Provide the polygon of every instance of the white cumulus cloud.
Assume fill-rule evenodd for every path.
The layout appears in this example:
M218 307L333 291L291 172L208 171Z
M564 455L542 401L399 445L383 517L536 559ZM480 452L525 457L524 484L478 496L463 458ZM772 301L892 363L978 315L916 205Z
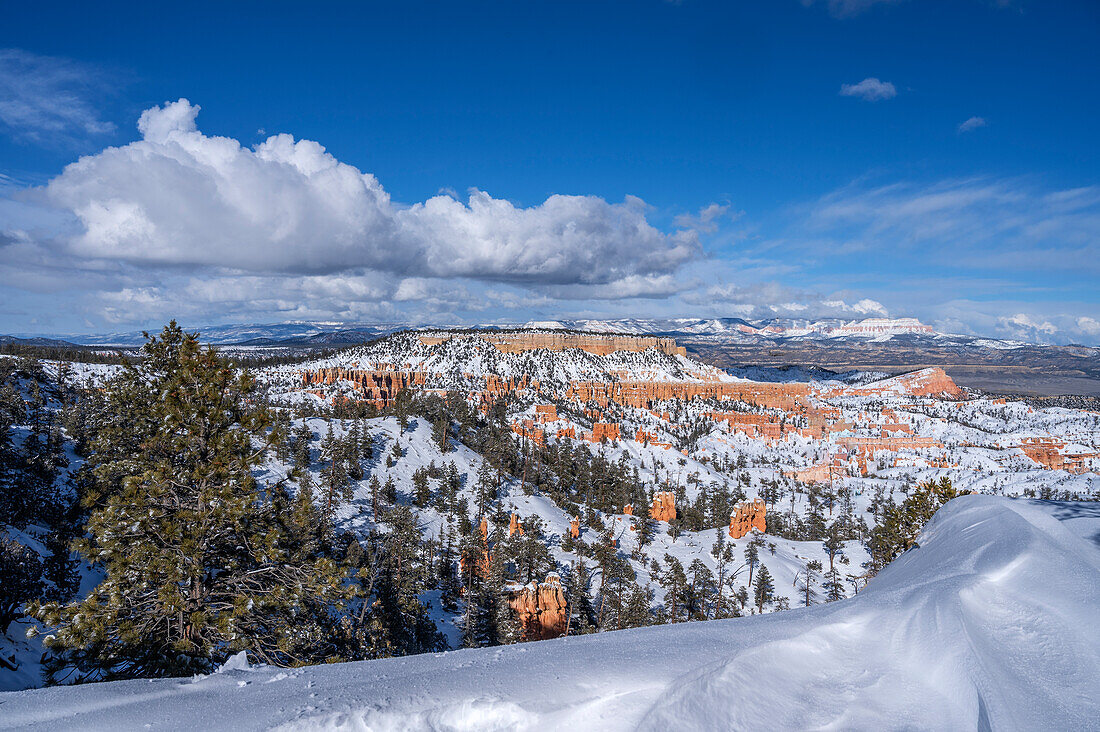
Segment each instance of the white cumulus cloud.
M898 94L894 83L882 81L874 77L869 77L855 84L843 84L839 92L840 96L849 96L858 97L868 101L878 101L893 98Z
M987 121L983 117L973 116L958 125L957 130L959 133L963 133L987 126Z
M632 196L617 204L595 196L553 195L540 205L524 208L474 189L465 202L443 194L410 206L397 205L374 176L336 159L318 143L279 133L250 149L231 138L206 135L195 124L199 107L182 99L143 112L138 125L143 139L79 159L37 193L50 205L71 213L79 224L79 233L67 241L69 252L91 259L122 261L132 265L223 268L252 273L317 274L365 270L418 277L460 277L531 284L603 284L671 272L700 254L695 231L662 232L647 222L645 202Z

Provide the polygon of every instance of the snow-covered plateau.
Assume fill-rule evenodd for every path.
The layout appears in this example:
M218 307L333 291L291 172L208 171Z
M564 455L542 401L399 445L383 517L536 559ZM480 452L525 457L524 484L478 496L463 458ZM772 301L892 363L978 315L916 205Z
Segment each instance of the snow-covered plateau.
M132 681L0 693L0 729L434 729L980 729L1093 729L1100 716L1100 508L1097 503L1049 502L971 494L949 502L924 529L917 545L885 569L859 595L834 603L761 616L644 628L501 647L294 669L248 667L237 658L215 674L193 678Z

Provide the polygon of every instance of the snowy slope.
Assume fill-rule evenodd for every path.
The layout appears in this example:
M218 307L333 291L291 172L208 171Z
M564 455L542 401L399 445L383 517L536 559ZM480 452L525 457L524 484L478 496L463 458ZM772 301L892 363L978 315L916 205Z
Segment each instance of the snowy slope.
M260 729L264 728L449 729L1042 729L1089 729L1100 716L1100 629L1096 622L1100 599L1100 507L1093 503L1052 503L967 495L948 504L924 530L919 547L902 556L855 598L802 610L730 620L657 627L519 645L299 669L232 669L207 677L111 683L0 694L0 729Z

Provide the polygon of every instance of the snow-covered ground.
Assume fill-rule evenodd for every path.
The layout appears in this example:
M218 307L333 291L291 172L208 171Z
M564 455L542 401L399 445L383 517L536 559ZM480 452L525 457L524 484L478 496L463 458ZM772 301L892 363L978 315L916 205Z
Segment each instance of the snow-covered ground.
M241 668L239 662L212 676L61 687L0 694L0 729L448 729L1060 729L1094 729L1100 714L1100 539L1100 506L1094 503L1044 502L975 495L958 498L942 509L920 536L919 545L892 564L855 597L835 603L762 616L646 628L510 646L297 669Z

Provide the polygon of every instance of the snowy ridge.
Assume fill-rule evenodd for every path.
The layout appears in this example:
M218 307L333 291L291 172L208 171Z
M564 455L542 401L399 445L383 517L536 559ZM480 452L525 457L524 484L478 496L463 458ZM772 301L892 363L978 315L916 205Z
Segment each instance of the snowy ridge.
M209 729L567 729L903 729L1089 729L1100 715L1100 629L1094 621L1100 602L1100 511L1095 504L1030 501L967 495L944 506L918 539L920 544L887 568L862 593L848 600L784 613L638 629L511 646L287 670L230 663L221 673L205 677L118 682L0 694L0 729L204 728Z
M929 336L941 335L928 326L913 318L869 318L861 320L847 320L838 318L808 319L776 318L752 321L739 318L671 318L667 319L641 319L534 321L527 323L525 327L582 329L595 332L641 334L655 333L706 336L723 336L735 341L751 342L759 340L792 339L851 339L883 341L895 336L918 334Z
M454 386L467 384L472 378L483 382L486 376L494 375L506 380L526 376L547 384L566 385L572 381L610 381L616 378L659 381L742 381L719 369L683 356L670 356L653 349L639 352L617 351L604 356L577 349L558 351L535 349L518 353L505 353L474 333L459 334L437 345L427 345L420 340L420 335L439 335L443 332L425 331L399 333L374 343L349 349L331 357L309 361L294 367L293 372L337 367L351 369L374 370L397 368L442 375L442 379L431 385Z

